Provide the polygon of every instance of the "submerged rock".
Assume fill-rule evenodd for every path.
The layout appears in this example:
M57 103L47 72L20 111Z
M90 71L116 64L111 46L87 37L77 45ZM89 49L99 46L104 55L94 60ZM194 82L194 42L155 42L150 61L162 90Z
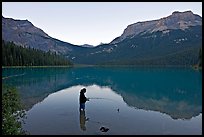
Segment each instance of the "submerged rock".
M100 129L101 132L107 132L109 129L110 128L102 127Z

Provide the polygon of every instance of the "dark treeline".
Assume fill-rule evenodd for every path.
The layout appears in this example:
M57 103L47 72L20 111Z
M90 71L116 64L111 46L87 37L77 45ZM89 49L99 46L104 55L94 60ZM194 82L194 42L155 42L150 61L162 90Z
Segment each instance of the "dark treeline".
M2 42L2 66L46 66L65 65L72 65L72 64L69 60L62 56L55 54L57 53L45 52L40 50L28 48L26 48L19 46L16 45L12 42L5 42L3 39Z

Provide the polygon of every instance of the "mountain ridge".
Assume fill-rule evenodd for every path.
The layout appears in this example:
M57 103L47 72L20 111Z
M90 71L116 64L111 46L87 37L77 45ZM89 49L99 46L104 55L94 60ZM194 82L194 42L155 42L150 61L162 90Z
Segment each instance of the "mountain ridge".
M202 17L193 13L192 11L181 12L175 11L171 15L155 20L134 23L127 26L122 35L116 38L109 43L105 44L101 44L97 46L91 48L86 45L75 45L50 37L43 33L36 36L35 29L27 29L31 31L24 32L25 26L29 26L29 23L25 24L26 20L22 21L19 26L19 21L13 25L6 25L2 15L2 33L3 33L2 37L4 40L8 40L23 44L29 47L36 48L41 50L55 52L63 55L76 64L98 65L105 64L120 64L147 65L193 65L197 60L198 51L202 46ZM18 29L14 30L16 26Z
M139 22L128 25L126 29L124 30L122 35L111 41L110 44L114 44L119 42L128 37L136 36L137 35L143 32L150 32L150 33L159 31L163 31L163 33L167 33L172 29L180 29L184 30L190 26L193 26L202 25L202 19L199 15L195 14L194 15L192 11L178 12L180 11L175 11L170 15L169 16L154 20L146 21ZM180 22L177 21L180 20Z
M17 20L10 18L6 18L2 16L2 39L6 41L12 41L17 45L29 48L33 48L41 50L48 52L49 51L54 52L58 54L63 54L71 52L74 48L78 48L78 46L73 44L56 39L51 37L41 29L33 25L30 21L26 20Z

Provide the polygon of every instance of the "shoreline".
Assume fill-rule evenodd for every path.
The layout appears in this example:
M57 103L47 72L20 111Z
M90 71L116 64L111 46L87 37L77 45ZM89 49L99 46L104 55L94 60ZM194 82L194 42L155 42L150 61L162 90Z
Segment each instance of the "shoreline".
M46 68L57 67L55 68L60 67L58 68L65 67L70 68L74 66L2 66L2 68Z
M189 66L181 65L148 65L150 66L146 65L94 65L78 64L74 64L76 65L66 66L2 66L2 68L71 68L86 67L128 67L143 68L191 68L195 70L202 70L202 67Z

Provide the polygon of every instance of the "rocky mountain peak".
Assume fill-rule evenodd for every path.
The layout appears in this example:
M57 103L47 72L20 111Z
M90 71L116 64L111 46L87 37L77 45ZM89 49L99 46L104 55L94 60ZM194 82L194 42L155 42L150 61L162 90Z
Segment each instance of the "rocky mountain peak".
M174 16L186 15L190 16L188 15L194 15L192 11L188 10L190 11L178 12L180 11L175 11L171 14Z
M72 50L73 45L69 43L63 42L59 40L55 39L51 37L41 29L33 25L30 21L26 20L19 20L10 18L6 18L2 16L2 39L6 41L12 41L17 45L25 47L29 47L42 50L47 52L48 51L54 52L58 54L64 54L64 53L69 51Z
M6 30L4 29L9 30L7 29L8 27L10 31L14 33L26 33L31 34L38 35L49 38L48 34L47 34L42 30L34 26L31 22L26 19L27 20L21 20L9 18L6 18L2 16L2 29L3 29L2 31Z
M84 44L79 46L84 47L91 48L95 46L88 44Z
M194 15L192 11L189 11L181 12L176 11L172 13L173 14L167 17L167 18L172 19L176 20L175 19L179 21L180 20L186 21L186 22L190 21L194 22L195 20L200 21L202 21L201 17L195 14Z
M179 29L184 30L192 26L202 25L202 17L201 17L198 15L192 13L194 12L190 11L186 11L182 12L176 11L170 15L166 17L161 18L161 19L149 21L139 22L129 25L124 31L122 35L116 39L114 39L111 43L113 44L121 41L128 37L133 37L139 34L144 33L150 33L158 31L167 32L167 30Z

